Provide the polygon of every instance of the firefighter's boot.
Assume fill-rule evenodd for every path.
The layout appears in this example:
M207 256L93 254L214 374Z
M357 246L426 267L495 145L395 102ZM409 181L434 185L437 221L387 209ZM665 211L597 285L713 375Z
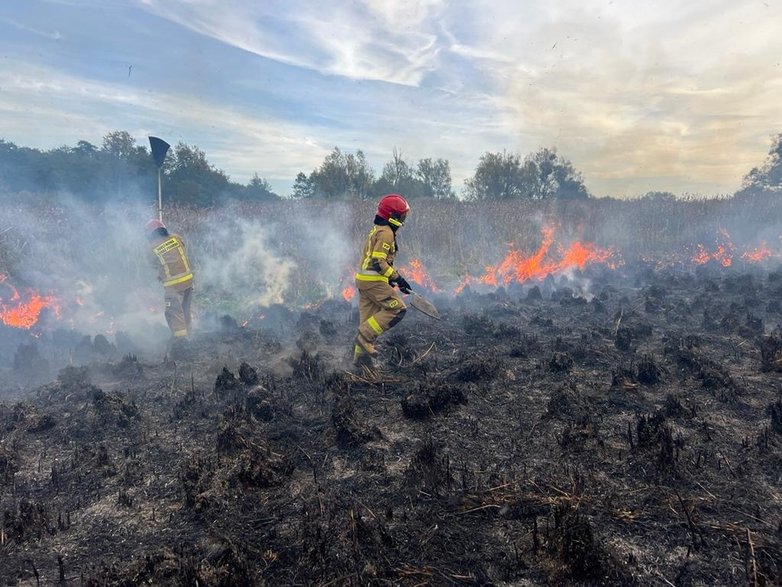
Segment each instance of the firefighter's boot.
M192 359L193 355L193 349L188 339L184 337L175 337L171 339L169 347L169 356L174 360L180 360L184 361Z
M374 367L374 363L372 358L368 355L360 345L356 344L355 346L354 353L353 364L355 368L362 369L368 368L370 369Z
M356 345L361 347L367 355L372 358L375 358L379 355L372 341L368 340L360 331L356 338Z

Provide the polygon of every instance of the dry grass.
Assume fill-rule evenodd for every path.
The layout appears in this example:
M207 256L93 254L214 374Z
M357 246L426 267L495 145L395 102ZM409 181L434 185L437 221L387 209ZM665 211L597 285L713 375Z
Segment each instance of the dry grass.
M534 251L540 243L542 225L556 225L556 242L564 245L579 240L617 249L628 263L644 257L659 257L693 250L698 242L710 247L718 240L720 228L726 230L739 248L757 245L764 238L775 251L782 231L782 207L776 197L770 195L765 197L700 200L645 199L628 201L604 199L583 201L499 202L414 201L409 219L400 234L400 261L404 263L412 258L422 259L429 270L442 275L460 275L499 262L510 245L525 251ZM283 201L268 203L242 205L242 214L249 218L271 219L286 238L275 243L280 253L291 257L308 270L306 249L310 242L303 227L339 205L339 214L323 223L322 230L342 233L356 250L373 218L374 206L372 202L326 203L319 201ZM204 227L199 220L205 215L184 207L168 211L171 222L182 226L182 232L196 237Z
M669 199L498 202L412 201L412 214L400 234L400 266L417 257L437 280L454 281L465 274L479 272L501 260L510 245L529 253L540 245L542 225L556 225L555 244L566 245L577 239L603 247L614 247L628 264L639 258L658 257L693 250L697 242L711 247L719 237L719 229L727 230L739 250L758 244L764 238L776 252L782 230L782 208L775 194L748 198L675 200ZM174 205L166 208L166 222L188 240L196 268L201 257L228 254L225 243L204 237L221 217L248 219L271 229L270 250L274 255L294 261L297 266L285 295L309 302L332 295L348 282L354 259L374 214L374 203L361 201L286 201L237 204L230 209L200 209ZM12 274L21 267L40 266L45 272L46 260L34 258L25 240L60 238L72 229L68 209L52 204L38 208L19 204L39 220L34 234L24 234L10 227L0 226L0 271ZM322 258L331 252L323 249L315 259L311 251L319 246L318 236L336 238L350 254L342 269L329 268L329 275L324 275ZM147 268L130 250L110 252L112 266L138 281ZM99 266L105 263L106 247L113 243L100 242L95 250L101 253L89 263ZM74 239L82 236L87 228L76 228ZM96 213L96 222L101 222L101 212Z

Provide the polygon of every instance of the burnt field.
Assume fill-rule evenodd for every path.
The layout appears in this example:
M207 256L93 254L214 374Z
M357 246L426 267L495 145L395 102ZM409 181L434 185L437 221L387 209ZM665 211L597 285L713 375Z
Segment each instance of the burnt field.
M477 295L468 287L458 297L433 297L444 318L437 323L413 311L383 340L377 371L353 371L348 360L358 313L346 301L329 301L300 313L272 305L261 319L242 327L226 315L212 332L200 332L186 355L146 357L105 339L81 342L81 360L60 371L55 381L17 394L0 406L0 576L4 585L416 585L507 584L770 585L782 583L782 462L782 336L776 329L782 314L782 273L726 271L705 265L696 272L593 273L588 297L563 276ZM18 351L9 381L36 373L36 354Z

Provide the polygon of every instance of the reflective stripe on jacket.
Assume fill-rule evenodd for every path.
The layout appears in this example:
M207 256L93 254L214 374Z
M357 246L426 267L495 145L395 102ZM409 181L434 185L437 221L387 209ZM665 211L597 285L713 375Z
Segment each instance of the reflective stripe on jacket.
M180 290L191 286L193 275L182 238L178 235L174 234L166 236L162 236L152 241L152 252L157 261L159 269L159 278L165 287L170 287Z
M362 250L362 260L359 270L354 277L361 281L387 281L396 279L399 275L393 267L396 250L393 230L388 226L375 224L369 233Z

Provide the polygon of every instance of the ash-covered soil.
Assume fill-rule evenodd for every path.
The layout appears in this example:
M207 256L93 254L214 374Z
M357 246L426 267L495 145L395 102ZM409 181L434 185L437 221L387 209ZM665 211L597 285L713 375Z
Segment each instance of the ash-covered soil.
M226 317L220 331L197 335L190 350L147 360L109 348L59 372L58 380L0 403L0 575L3 585L547 585L551 584L706 585L782 583L782 333L782 275L703 272L695 274L647 273L634 279L592 275L592 296L581 296L563 280L482 295L466 292L454 299L434 298L444 318L438 323L412 311L384 340L378 370L355 372L348 361L358 314L346 303L329 302L300 314L273 306L261 321L242 329ZM15 375L35 369L35 352L18 353Z

